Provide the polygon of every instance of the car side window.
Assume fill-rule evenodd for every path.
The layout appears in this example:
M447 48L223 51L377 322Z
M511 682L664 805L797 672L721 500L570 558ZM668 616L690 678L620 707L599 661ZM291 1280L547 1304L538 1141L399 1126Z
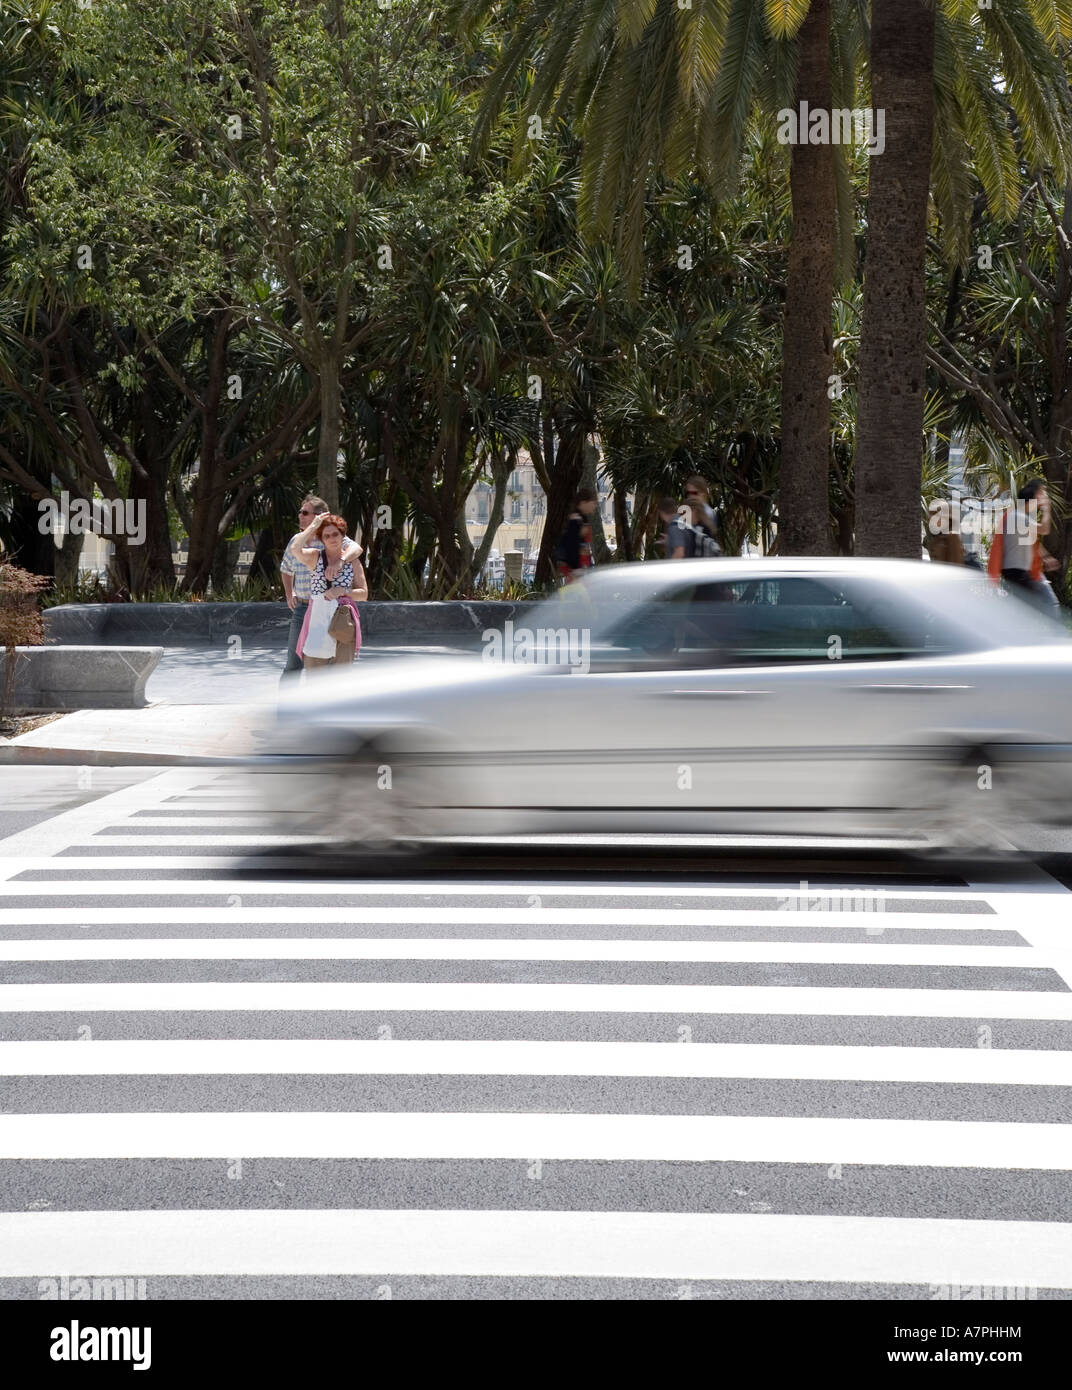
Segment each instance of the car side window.
M691 583L659 594L645 603L611 632L612 645L604 655L612 660L626 658L640 665L674 664L673 659L678 647L678 629L692 599L696 586Z
M709 669L735 666L899 660L947 651L953 648L935 615L903 602L888 586L851 580L782 576L762 579L692 583L656 595L628 617L613 634L612 645L595 657L601 663L614 662L636 669Z
M674 651L680 665L728 666L898 660L935 652L943 648L927 628L925 615L902 606L880 586L860 586L804 577L783 577L732 584L697 585L679 626Z

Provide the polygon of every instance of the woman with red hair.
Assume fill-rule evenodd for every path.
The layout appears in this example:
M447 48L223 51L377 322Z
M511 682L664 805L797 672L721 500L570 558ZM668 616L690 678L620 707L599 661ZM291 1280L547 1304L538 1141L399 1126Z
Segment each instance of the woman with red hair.
M296 649L305 669L353 663L361 644L360 621L356 603L368 599L368 589L364 571L359 559L361 546L344 562L343 555L347 526L342 516L324 512L296 538L293 547L294 556L311 570L311 598ZM334 655L318 656L305 653L305 648L317 610L322 610L323 602L338 606L331 616L329 636L334 642ZM320 635L329 650L332 642ZM316 540L320 542L322 549L315 547Z

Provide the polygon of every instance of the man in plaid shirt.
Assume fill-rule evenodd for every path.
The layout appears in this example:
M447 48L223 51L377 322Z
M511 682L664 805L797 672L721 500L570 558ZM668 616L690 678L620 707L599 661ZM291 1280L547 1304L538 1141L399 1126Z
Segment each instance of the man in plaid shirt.
M290 538L280 564L280 571L286 599L291 615L289 624L287 657L281 680L301 672L304 667L296 652L296 647L301 631L306 610L311 594L312 571L292 551L299 534L309 527L315 517L329 511L328 504L320 497L309 495L303 499L299 512L299 530ZM343 550L343 558L357 558L362 549L349 537ZM317 548L323 548L320 542L315 542Z

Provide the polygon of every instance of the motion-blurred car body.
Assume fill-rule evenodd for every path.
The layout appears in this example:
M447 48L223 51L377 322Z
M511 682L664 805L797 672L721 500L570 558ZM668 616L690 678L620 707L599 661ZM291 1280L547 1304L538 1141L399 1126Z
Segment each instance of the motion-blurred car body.
M830 837L893 836L961 847L999 842L1021 821L1072 824L1072 642L1065 628L966 568L898 561L717 559L607 567L534 607L502 633L485 633L478 650L464 657L360 663L350 672L307 676L299 693L282 705L266 741L276 771L267 800L292 832L307 831L310 818L334 838L381 849L428 837L599 834Z

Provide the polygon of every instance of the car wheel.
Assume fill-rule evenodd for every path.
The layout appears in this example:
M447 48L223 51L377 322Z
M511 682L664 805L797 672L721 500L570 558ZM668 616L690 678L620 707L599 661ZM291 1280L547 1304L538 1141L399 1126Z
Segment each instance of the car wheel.
M387 859L393 862L413 857L421 851L422 822L428 799L426 779L419 765L402 756L399 751L366 742L357 747L349 757L341 757L332 804L339 813L331 819L330 837L325 846L328 852L362 860Z
M920 852L929 859L976 857L1003 859L1017 854L1014 835L1019 819L1015 810L1011 768L998 766L992 750L982 745L948 749L929 761L917 775L912 809L913 829L924 837Z

